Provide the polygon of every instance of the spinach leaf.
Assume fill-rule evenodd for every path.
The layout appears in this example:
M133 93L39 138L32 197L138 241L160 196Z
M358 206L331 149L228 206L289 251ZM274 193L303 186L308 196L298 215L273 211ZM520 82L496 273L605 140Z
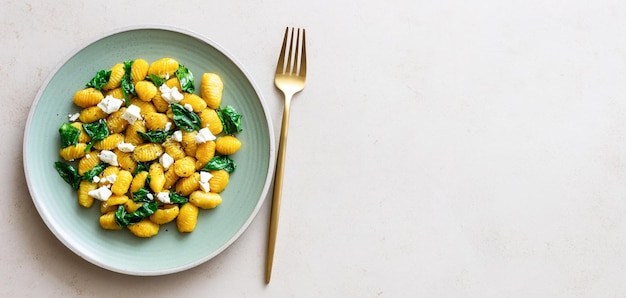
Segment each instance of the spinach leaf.
M233 160L228 156L223 155L221 156L215 156L201 169L206 171L215 170L219 170L223 169L230 173L234 172L237 166Z
M88 171L84 173L82 179L88 181L93 181L93 178L103 172L108 166L109 165L103 162L98 163L98 164Z
M66 163L62 162L55 162L55 168L59 175L62 177L64 181L71 185L73 189L78 190L80 182L81 182L81 178L76 169L72 166Z
M125 73L121 81L121 88L124 96L125 102L125 104L128 108L129 104L130 95L136 95L136 93L132 80L132 65L134 61L135 60L124 61L124 69Z
M101 119L93 123L83 124L83 129L87 135L91 138L91 140L85 150L86 151L90 150L94 143L98 142L109 136L109 132L105 119Z
M195 130L199 130L201 127L201 121L198 115L192 111L189 111L180 104L175 103L171 105L173 114L173 118L175 125L184 130L190 132Z
M73 126L68 123L63 123L59 129L60 137L61 135L62 148L65 148L72 145L76 145L78 143L78 139L80 134L81 133L79 129Z
M144 187L145 188L141 188L135 192L132 193L133 201L138 202L149 202L154 201L154 197L150 198L149 194L151 194L151 193L148 189Z
M149 172L150 163L148 162L137 162L137 167L135 171L135 175L143 171Z
M126 212L123 205L120 205L116 211L115 216L115 220L118 225L123 227L140 222L143 219L153 214L157 209L160 203L158 202L151 202L149 203L145 203L140 206L137 210L131 213Z
M99 70L96 74L86 85L86 87L90 87L94 88L98 90L102 90L102 89L108 82L111 75L112 71Z
M182 91L190 93L192 93L195 91L194 78L192 73L185 66L181 65L179 65L179 67L175 73L180 83Z
M167 137L173 133L173 130L168 131L160 130L155 130L146 132L137 131L137 132L140 137L145 141L155 143L163 143L166 139Z
M150 74L148 77L148 80L152 81L154 85L158 88L159 87L165 83L165 79L162 78L154 74Z
M229 134L237 133L242 131L241 119L241 115L231 106L227 106L223 108L220 108L216 111L223 125L223 132L228 135Z
M178 194L172 191L170 191L170 202L176 204L183 204L187 202L188 202L188 198Z

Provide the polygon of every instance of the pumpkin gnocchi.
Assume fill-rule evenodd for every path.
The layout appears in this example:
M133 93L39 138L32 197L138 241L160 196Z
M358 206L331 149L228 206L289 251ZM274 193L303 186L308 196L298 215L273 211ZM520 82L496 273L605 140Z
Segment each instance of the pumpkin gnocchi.
M230 106L222 107L223 82L217 73L208 72L202 75L197 89L190 70L173 58L165 57L151 63L143 59L131 60L116 64L107 70L101 70L70 98L79 109L59 130L61 142L59 153L61 161L55 162L55 168L63 180L76 190L78 205L90 209L97 201L100 209L99 225L105 230L128 230L137 237L148 238L158 234L161 225L174 224L181 233L193 232L196 228L202 210L217 208L222 202L222 195L236 166L230 156L239 151L243 144L235 135L241 131L241 116ZM111 98L117 99L117 106L111 106Z

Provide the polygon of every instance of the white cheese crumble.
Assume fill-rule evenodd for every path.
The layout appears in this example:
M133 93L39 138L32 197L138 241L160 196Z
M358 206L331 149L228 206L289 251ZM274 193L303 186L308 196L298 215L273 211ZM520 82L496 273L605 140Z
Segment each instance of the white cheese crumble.
M207 182L213 177L209 172L203 171L201 171L200 174L200 187L203 191L208 192L210 191L210 184Z
M138 106L131 104L125 111L122 115L121 118L126 120L131 124L138 120L142 120L141 113L140 115L141 110Z
M170 193L168 192L161 192L157 193L157 199L163 203L169 204L170 203L171 203L170 197Z
M92 180L93 183L98 183L100 181L100 177L96 176L94 176Z
M178 143L182 142L182 133L179 129L178 131L175 131L172 135L172 139L175 141L180 142Z
M107 201L108 199L112 194L111 190L108 188L104 186L103 186L93 190L92 190L88 192L88 196L101 201Z
M69 119L69 121L73 122L77 120L79 118L80 114L81 113L74 113L76 114L72 114L68 115Z
M166 84L162 84L158 89L162 92L161 97L169 104L177 103L181 101L184 97L182 93L179 92L177 87L174 87L170 89Z
M100 160L113 166L118 166L119 164L117 160L117 156L114 152L107 150L102 150L98 155L98 156L100 159Z
M165 170L169 169L170 166L174 163L174 159L169 155L167 153L163 153L159 159L159 161Z
M116 179L117 179L117 175L116 174L112 174L108 176L102 179L105 180L109 182L111 184L115 183Z
M150 193L149 192L146 196L148 199L153 200L154 200L154 196Z
M118 144L117 147L120 151L129 153L134 151L135 147L133 144L129 143L122 142Z
M199 130L195 137L195 143L197 144L202 143L206 143L204 142L215 140L216 138L210 131L208 128L203 128Z
M111 95L107 95L105 98L100 101L97 106L103 111L108 114L110 114L119 110L124 102L120 99L115 98Z
M165 131L169 131L170 130L172 126L172 122L167 122L165 125L164 131L165 129Z
M188 104L184 104L184 108L190 112L193 112L193 107L192 105L187 103Z

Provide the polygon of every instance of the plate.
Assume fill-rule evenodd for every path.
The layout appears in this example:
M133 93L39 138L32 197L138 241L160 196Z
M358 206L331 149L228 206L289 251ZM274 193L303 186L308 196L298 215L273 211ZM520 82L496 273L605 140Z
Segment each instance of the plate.
M23 154L26 178L31 197L42 219L55 236L72 251L89 262L109 270L130 275L163 275L182 271L204 263L226 249L245 231L258 212L267 194L273 173L275 148L271 119L262 96L250 75L234 57L213 41L195 33L176 28L152 26L121 29L91 42L67 58L48 78L39 91L29 113L25 131ZM120 62L142 58L150 62L165 57L174 58L194 73L197 87L202 73L214 72L220 75L224 83L222 106L231 105L242 115L243 131L237 135L244 145L233 157L238 166L222 196L223 204L212 210L200 210L196 229L191 233L178 233L175 223L163 225L156 236L146 239L136 237L128 231L106 231L99 227L99 208L97 203L88 209L78 205L76 192L55 173L54 162L60 160L58 153L60 142L58 129L62 123L68 121L68 115L80 111L72 102L73 95L100 69L107 69Z

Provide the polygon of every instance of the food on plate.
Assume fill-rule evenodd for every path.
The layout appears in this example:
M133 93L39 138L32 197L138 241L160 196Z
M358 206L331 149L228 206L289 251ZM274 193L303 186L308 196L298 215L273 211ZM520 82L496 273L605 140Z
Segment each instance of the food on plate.
M69 120L61 124L59 130L60 142L59 155L61 159L54 165L61 178L75 190L78 204L86 209L98 202L101 214L99 224L105 230L128 230L137 237L148 238L158 234L160 225L174 223L180 233L194 232L201 210L217 208L222 202L221 192L226 189L231 175L237 166L231 157L243 146L236 134L242 131L241 116L232 106L222 106L223 82L218 74L207 72L201 76L200 87L197 95L193 73L173 58L166 57L150 63L142 58L115 64L111 69L98 71L83 88L74 93L72 100L79 110L69 115Z

